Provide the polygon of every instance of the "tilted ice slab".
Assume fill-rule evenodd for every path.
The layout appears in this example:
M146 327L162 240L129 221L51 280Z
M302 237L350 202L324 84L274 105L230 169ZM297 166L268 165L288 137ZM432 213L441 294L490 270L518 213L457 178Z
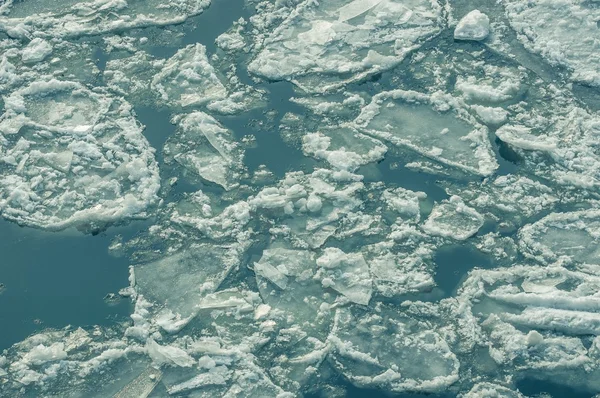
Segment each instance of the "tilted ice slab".
M476 234L479 229L484 225L484 217L474 209L466 205L459 196L452 196L449 200L445 201L438 205L434 206L430 215L423 225L423 230L431 235L446 237L458 240L464 240Z
M361 387L378 388L392 392L418 391L423 392L440 392L458 380L459 362L444 339L427 323L405 316L393 308L380 305L377 311L355 307L341 308L336 311L334 325L328 340L332 347L332 362L335 368L354 384Z
M600 211L595 209L564 213L553 213L532 224L524 226L519 232L519 243L520 249L523 254L544 264L548 264L558 261L568 264L576 263L600 266L600 250L599 246L600 238Z
M79 83L50 80L35 82L5 97L5 112L0 121L0 212L6 218L22 224L56 230L71 227L101 227L105 224L145 216L146 209L156 201L160 182L154 152L142 134L142 127L133 116L131 106L122 100L108 96L100 91L90 91Z
M8 10L3 10L6 15L0 15L0 30L15 38L26 38L32 36L46 36L71 38L86 35L96 35L114 31L122 31L128 29L152 26L162 26L181 23L191 16L201 14L210 4L210 0L177 0L166 2L158 0L93 0L89 1L28 2L17 2L9 1L11 5Z
M172 119L178 126L178 131L166 141L164 148L165 163L177 162L188 172L195 174L206 180L217 184L228 190L232 189L239 184L240 174L243 170L243 152L231 131L222 127L216 119L203 112L194 112L189 114L176 116Z
M598 348L600 328L600 279L595 275L577 271L570 271L560 266L517 266L504 268L472 271L462 286L456 299L458 303L458 332L462 339L470 339L487 348L489 355L500 371L514 377L521 373L536 379L547 379L559 377L565 384L578 385L595 392L600 391L598 380L600 352Z
M571 73L571 78L576 81L597 86L600 85L600 69L599 65L600 57L597 50L597 42L600 38L597 21L600 17L600 12L593 1L588 2L575 0L556 1L548 0L536 0L525 3L517 0L503 0L511 27L515 29L521 42L530 50L540 54L551 64L565 66Z
M427 157L470 173L485 176L492 174L498 166L487 136L487 128L479 124L460 108L457 101L453 97L439 93L431 95L411 91L395 90L375 95L371 103L363 108L361 115L355 121L361 131L400 146L407 147Z
M136 265L134 269L135 275L135 291L149 301L164 306L163 311L157 318L157 323L168 332L176 332L186 325L198 312L201 307L211 301L205 297L216 290L229 273L239 262L239 254L236 247L212 244L194 244L177 253L152 262Z
M442 24L442 9L436 2L425 0L398 1L394 0L339 0L324 2L308 1L300 2L290 14L265 40L260 51L248 66L249 72L273 80L291 80L308 92L322 92L339 86L345 82L358 80L366 76L386 70L398 64L412 50L428 39L440 32Z

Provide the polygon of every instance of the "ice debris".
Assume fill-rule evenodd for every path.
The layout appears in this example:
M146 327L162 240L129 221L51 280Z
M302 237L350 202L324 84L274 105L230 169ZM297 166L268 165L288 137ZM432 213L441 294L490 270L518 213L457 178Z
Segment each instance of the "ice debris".
M480 41L485 39L490 33L490 24L488 16L478 10L473 10L463 17L458 23L454 31L454 38L458 40L467 40Z
M69 227L96 228L105 224L145 216L146 209L158 199L156 195L160 184L154 152L142 134L142 127L133 116L131 105L122 100L98 91L92 91L75 82L50 80L35 82L14 92L4 99L5 112L0 119L0 162L3 166L0 172L0 212L6 218L26 225L55 230Z

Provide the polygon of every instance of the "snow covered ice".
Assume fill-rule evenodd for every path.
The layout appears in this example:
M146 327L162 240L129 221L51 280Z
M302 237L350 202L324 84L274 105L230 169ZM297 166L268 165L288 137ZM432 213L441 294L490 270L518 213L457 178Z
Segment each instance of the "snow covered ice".
M454 34L454 38L460 40L473 40L478 41L483 40L490 34L490 25L489 18L478 10L474 10L469 13L460 20L455 29Z
M458 0L181 0L5 1L0 2L0 247L0 325L18 339L0 336L0 397L273 397L418 396L475 398L592 397L600 395L600 101L598 70L599 5L593 1L502 0L471 3ZM46 300L39 289L86 303L107 274L119 281L96 300L110 308L108 318L91 308L82 315L46 305L41 313L29 304ZM91 267L88 254L60 253L63 262L50 261L53 241L78 246L82 238L106 243L106 265ZM24 240L39 268L15 267ZM74 268L66 289L53 285L47 274ZM23 322L3 321L18 312ZM32 284L14 282L16 273Z

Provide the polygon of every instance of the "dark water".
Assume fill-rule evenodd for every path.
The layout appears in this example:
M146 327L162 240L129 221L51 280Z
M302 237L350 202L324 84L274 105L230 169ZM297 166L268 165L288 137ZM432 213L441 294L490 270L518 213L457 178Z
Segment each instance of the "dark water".
M83 234L77 231L47 232L21 227L5 221L0 221L0 281L3 285L0 294L0 350L8 347L35 332L49 327L60 328L67 326L110 325L127 319L133 308L128 299L106 301L105 296L109 293L116 293L128 284L128 264L125 259L109 256L107 248L118 229L94 236Z

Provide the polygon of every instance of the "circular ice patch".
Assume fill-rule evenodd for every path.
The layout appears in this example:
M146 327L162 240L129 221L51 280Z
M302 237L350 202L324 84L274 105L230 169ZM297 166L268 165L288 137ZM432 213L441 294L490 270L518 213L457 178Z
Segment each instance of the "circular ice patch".
M10 220L26 225L47 229L58 230L73 226L85 229L96 229L109 223L145 215L145 209L157 199L156 195L160 182L153 149L142 134L143 127L133 118L131 106L123 100L111 97L101 92L90 91L79 83L52 80L35 82L5 97L5 112L0 118L0 214Z

